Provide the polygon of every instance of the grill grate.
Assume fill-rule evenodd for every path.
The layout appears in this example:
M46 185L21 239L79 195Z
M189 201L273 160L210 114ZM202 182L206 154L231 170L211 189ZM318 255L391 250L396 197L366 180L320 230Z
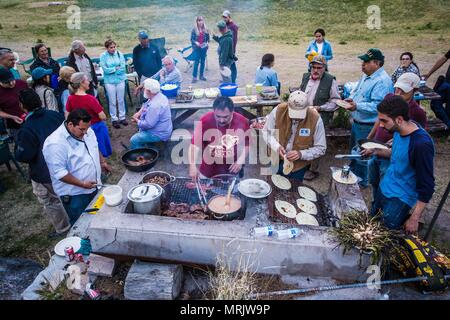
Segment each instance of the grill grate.
M336 220L328 203L327 197L324 196L311 187L295 180L290 180L292 187L289 191L279 189L274 185L268 176L267 181L271 186L273 191L268 198L269 217L273 222L290 224L294 225L298 225L295 219L288 218L278 212L275 207L275 200L282 200L294 205L298 212L300 211L295 201L300 198L298 191L298 186L305 186L316 192L317 198L316 204L318 213L315 216L320 226L334 226L334 221Z

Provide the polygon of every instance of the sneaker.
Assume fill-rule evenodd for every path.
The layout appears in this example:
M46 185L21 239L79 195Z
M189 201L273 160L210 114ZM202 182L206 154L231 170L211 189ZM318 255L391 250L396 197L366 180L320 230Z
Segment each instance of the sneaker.
M198 81L197 78L193 78L192 81L192 83L196 83Z
M120 125L118 121L114 121L113 120L112 125L114 128L119 129L120 127Z
M308 170L305 174L304 176L304 180L310 181L316 179L319 174L317 172L313 172Z
M199 78L201 79L199 80L206 81L208 80L203 76Z
M128 124L127 120L125 119L123 120L121 120L120 123L121 124L124 126L127 126Z

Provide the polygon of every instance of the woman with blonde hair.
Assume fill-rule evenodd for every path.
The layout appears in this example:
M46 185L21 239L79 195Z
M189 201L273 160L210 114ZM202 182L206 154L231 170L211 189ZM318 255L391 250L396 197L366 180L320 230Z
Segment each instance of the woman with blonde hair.
M55 91L55 96L57 97L60 111L64 114L64 112L67 102L68 98L70 94L69 89L69 85L71 77L76 71L75 69L69 66L62 66L59 72L59 77L58 86L56 90Z
M194 58L193 75L193 83L197 82L198 68L200 64L200 80L206 81L207 80L204 76L205 63L208 49L208 44L210 40L210 36L209 31L206 26L205 21L203 16L198 16L194 22L194 26L191 33L191 41Z
M72 92L67 101L66 110L66 117L72 111L78 109L83 109L87 111L91 117L91 126L97 138L99 149L103 156L108 158L112 153L112 149L108 132L108 129L104 121L107 118L101 105L95 97L86 93L90 87L90 81L84 72L77 72L72 75L70 80L69 89Z

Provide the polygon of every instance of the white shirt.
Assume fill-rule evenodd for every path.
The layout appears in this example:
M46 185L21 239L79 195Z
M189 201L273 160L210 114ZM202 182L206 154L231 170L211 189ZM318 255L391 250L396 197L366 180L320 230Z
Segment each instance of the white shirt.
M330 89L330 94L329 92L330 97L329 101L319 107L319 111L334 111L339 108L334 101L341 99L339 92L337 83L335 79L333 79L332 85ZM321 79L315 80L314 81L311 77L305 89L305 93L307 94L307 101L308 105L313 106L314 104L314 99L316 95Z
M69 173L81 181L96 181L101 184L101 170L98 145L97 139L94 132L90 127L82 140L75 139L69 132L63 123L60 127L53 132L45 141L43 147L43 154L49 170L54 190L58 196L71 195L89 194L95 191L95 188L91 189L86 189L66 183L60 180Z
M322 55L323 46L323 42L321 43L320 44L316 42L316 43L318 50L318 54L321 55Z
M301 151L301 160L311 161L324 155L327 147L326 142L326 138L325 131L322 119L321 120L320 116L317 122L313 139L313 147L296 151ZM273 149L271 150L277 151L280 146L280 144L274 135L274 131L276 122L276 115L278 107L275 107L271 112L266 118L266 122L263 131L263 138L266 142ZM292 150L295 136L294 136L297 131L299 121L292 120L291 135L286 146L283 146L287 152Z

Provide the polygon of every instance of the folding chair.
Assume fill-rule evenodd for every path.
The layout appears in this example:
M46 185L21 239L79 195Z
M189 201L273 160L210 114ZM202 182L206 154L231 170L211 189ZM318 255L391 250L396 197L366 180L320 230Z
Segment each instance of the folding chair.
M9 136L2 136L4 137L0 137L0 165L1 165L5 164L8 170L8 171L12 171L11 166L9 162L12 161L16 168L19 172L25 181L28 182L28 179L19 164L10 151L9 147L9 143L11 143L13 139Z
M184 48L181 48L176 51L183 57L183 58L187 65L184 72L186 73L193 67L195 60L194 53L192 49L192 45L189 46ZM208 68L208 64L207 57L206 55L205 64L205 69L207 72Z
M30 49L32 49L32 55L33 57L25 61L17 63L20 65L22 65L22 66L24 70L27 74L31 75L30 65L33 63L37 56L37 52L35 50L34 46ZM51 48L47 47L48 53L49 53L49 57L53 57L51 55ZM59 63L61 64L59 61L61 59L58 59L58 64Z

